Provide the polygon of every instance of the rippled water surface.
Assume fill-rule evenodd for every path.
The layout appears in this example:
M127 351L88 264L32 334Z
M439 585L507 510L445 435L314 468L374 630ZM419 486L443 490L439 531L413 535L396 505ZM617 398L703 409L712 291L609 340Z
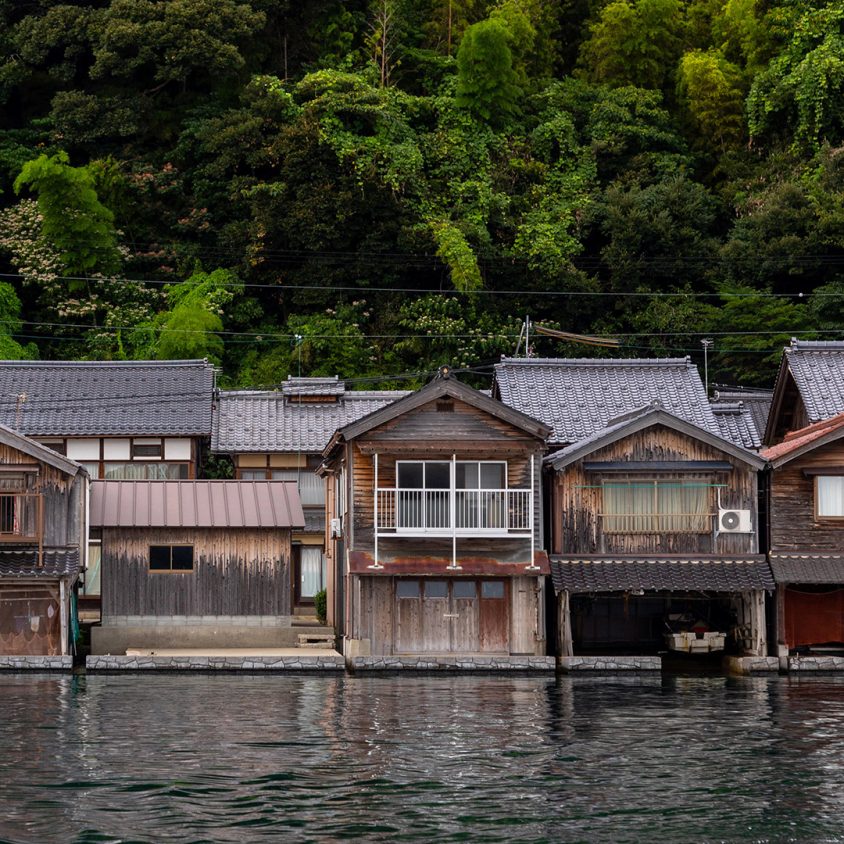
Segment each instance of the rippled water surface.
M324 841L356 839L455 841L844 841L844 680L823 678L640 677L636 678L249 676L0 676L0 840L16 842L123 841Z

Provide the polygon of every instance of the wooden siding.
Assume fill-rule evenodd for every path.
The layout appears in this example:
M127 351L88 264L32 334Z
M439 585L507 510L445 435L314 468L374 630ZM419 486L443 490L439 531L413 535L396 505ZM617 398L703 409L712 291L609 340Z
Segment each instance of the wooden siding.
M724 509L749 509L754 529L757 525L757 473L750 466L705 443L661 425L635 433L597 451L551 476L552 553L612 554L627 555L646 553L659 554L711 554L738 555L756 552L758 545L757 534L720 534L713 545L713 532L704 534L686 533L602 534L599 515L602 511L601 478L620 480L628 478L625 474L602 475L598 472L585 472L582 462L619 461L728 461L733 467L730 472L709 473L633 472L629 477L681 481L691 479L721 484L721 504ZM717 513L717 490L712 487L709 513Z
M28 472L24 474L24 491L31 493L40 493L43 497L44 528L43 545L55 547L78 546L80 542L82 505L81 494L83 479L79 476L70 476L45 463L36 463L34 458L7 445L0 443L0 465L12 468L16 466L38 466L38 472ZM6 482L2 488L10 490L10 485Z
M355 578L354 617L348 631L349 638L369 640L372 655L390 655L395 652L444 653L442 625L451 623L442 617L448 611L461 613L472 610L474 617L452 631L451 653L507 652L511 654L529 654L544 653L544 640L538 628L539 606L542 594L536 577L492 578L467 578L478 584L477 608L468 607L469 601L454 597L450 608L435 601L425 603L406 598L398 603L395 594L396 578L381 576ZM485 580L504 580L504 608L497 607L498 600L480 598L480 584ZM444 577L433 580L448 580L453 583L462 578ZM399 612L396 604L409 604ZM412 578L424 582L426 578Z
M838 441L821 447L786 464L781 468L773 470L770 483L770 525L771 551L814 553L828 553L840 555L844 552L844 520L819 520L815 518L815 481L813 476L806 476L802 470L844 466L844 442Z
M257 529L198 530L182 529L103 529L102 596L103 617L133 615L145 616L284 615L291 615L291 543L289 531ZM149 545L194 545L194 570L187 572L149 572Z

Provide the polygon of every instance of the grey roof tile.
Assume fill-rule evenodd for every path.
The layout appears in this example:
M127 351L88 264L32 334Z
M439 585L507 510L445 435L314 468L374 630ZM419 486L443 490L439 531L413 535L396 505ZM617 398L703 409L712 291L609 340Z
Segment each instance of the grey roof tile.
M791 346L785 349L787 363L804 403L810 422L817 422L844 412L844 341L806 341L792 340Z
M557 445L576 442L606 427L609 422L654 400L659 400L668 411L720 437L721 429L713 413L697 369L688 358L674 359L524 359L504 358L495 368L495 380L501 399L507 404L553 427L550 443Z
M206 436L210 434L215 370L206 360L189 361L67 362L0 361L0 423L29 436L163 436Z
M726 439L745 448L755 450L761 448L761 439L760 432L757 428L752 413L742 402L731 403L721 402L713 402L712 407L715 417L721 429L721 435Z
M272 452L322 452L336 430L369 414L407 395L407 391L345 391L333 401L298 401L296 396L287 396L282 392L248 391L220 392L214 419L212 438L212 451L216 453Z
M770 553L770 563L776 583L815 584L839 584L844 583L844 555L802 554L786 554Z
M766 389L722 386L717 386L714 390L714 397L713 404L724 403L728 404L741 402L746 412L749 412L756 430L760 438L764 434L773 398L773 390Z
M575 593L628 591L632 590L733 592L754 589L772 590L775 584L765 557L760 555L740 558L706 557L673 558L643 557L618 558L581 556L565 557L552 555L550 559L553 583L556 591L567 591Z
M38 549L23 550L0 550L0 577L25 579L36 578L52 579L75 576L79 570L79 553L77 548L63 549L49 549L45 548L43 552L42 566L38 565Z

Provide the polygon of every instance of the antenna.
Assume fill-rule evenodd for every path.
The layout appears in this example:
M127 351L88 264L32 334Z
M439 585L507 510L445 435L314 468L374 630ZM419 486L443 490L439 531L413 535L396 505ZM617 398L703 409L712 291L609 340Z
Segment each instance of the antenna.
M714 341L710 338L705 338L700 341L704 351L705 382L705 391L708 399L709 392L708 391L708 350L714 346Z

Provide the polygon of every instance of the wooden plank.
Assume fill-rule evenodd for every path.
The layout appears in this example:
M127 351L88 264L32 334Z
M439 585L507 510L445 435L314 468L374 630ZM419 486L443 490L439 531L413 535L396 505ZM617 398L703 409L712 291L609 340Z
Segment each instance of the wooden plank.
M510 615L509 610L510 582L503 580L485 580L481 582L479 622L479 650L483 653L510 653Z

